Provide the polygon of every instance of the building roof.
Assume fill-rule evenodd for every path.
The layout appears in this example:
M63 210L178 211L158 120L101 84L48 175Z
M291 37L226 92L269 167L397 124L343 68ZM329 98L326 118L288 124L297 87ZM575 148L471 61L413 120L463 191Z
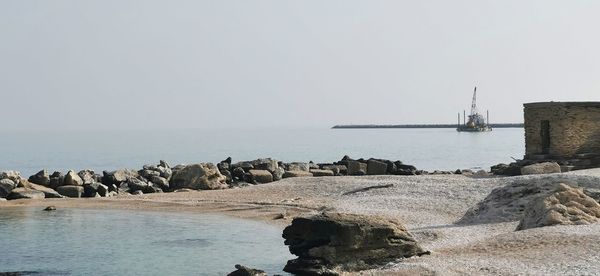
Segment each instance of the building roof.
M524 106L526 108L533 108L552 107L558 107L556 106L563 107L595 107L600 108L600 102L535 102L531 103L525 103Z

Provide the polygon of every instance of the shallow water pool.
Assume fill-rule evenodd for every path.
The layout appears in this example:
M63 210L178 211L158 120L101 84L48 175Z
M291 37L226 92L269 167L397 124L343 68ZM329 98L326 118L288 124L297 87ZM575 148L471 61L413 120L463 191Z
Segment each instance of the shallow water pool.
M0 210L0 272L11 271L27 271L47 275L225 275L234 270L235 263L265 270L270 274L281 274L286 261L293 258L284 244L279 227L253 221L214 215L179 213L117 210L60 209L48 213L38 208L5 208Z

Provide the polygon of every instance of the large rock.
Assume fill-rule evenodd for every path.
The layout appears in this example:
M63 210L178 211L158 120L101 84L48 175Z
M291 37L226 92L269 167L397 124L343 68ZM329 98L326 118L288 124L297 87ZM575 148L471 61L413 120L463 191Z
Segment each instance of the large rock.
M400 162L398 161L393 164L396 166L396 170L394 174L399 175L416 175L417 173L417 169L415 166L403 164Z
M335 175L333 171L332 170L322 169L311 169L310 172L315 177L332 176L334 176Z
M180 170L179 170L172 176L170 188L174 190L184 188L188 188L198 190L211 190L228 188L226 181L226 177L221 174L216 166L211 163L200 163L186 166Z
M16 171L2 171L4 172L0 172L0 179L9 179L16 183L19 183L20 179L22 178L20 172Z
M52 175L50 175L49 187L53 189L55 189L60 186L64 185L64 175L60 172L55 171Z
M367 164L357 161L352 160L348 160L347 163L347 174L350 175L365 175L367 172Z
M92 183L88 184L83 184L84 190L83 197L95 197L99 196L102 197L106 197L108 193L108 186L98 183Z
M370 175L384 175L387 173L388 169L388 165L389 164L372 159L368 161L367 166L367 174Z
M269 183L273 181L273 175L267 170L250 170L249 173L252 180L257 183Z
M282 179L283 179L283 175L285 174L285 170L281 167L279 167L272 173L273 177L273 181L278 181Z
M297 162L291 162L293 163L286 164L286 171L303 171L308 172L310 171L310 167L309 163Z
M97 182L95 178L95 172L92 170L83 170L79 172L78 171L78 175L82 180L82 186L83 184L87 184L96 183Z
M29 177L28 181L32 183L41 185L45 186L49 186L50 182L50 176L47 170L42 170L37 173Z
M68 171L64 178L64 185L73 186L83 185L84 183L80 176L76 173L74 171L70 170L71 171Z
M53 189L40 185L28 182L29 181L23 180L22 179L21 184L23 187L43 192L45 196L45 198L63 198L63 196Z
M251 163L254 167L254 169L261 170L266 170L270 172L271 173L275 172L279 167L278 165L278 161L270 158L263 158L252 161L251 162Z
M326 164L321 166L321 169L329 170L333 171L334 175L346 175L347 173L347 166L345 165L338 165Z
M516 230L523 230L531 228L556 225L578 225L595 223L600 221L600 204L592 198L586 195L581 188L574 188L561 183L557 188L553 194L546 196L541 196L531 202L526 208L525 213Z
M522 167L521 170L521 174L524 175L539 174L560 173L561 169L559 164L555 162L545 162L543 163L538 163Z
M22 199L41 199L45 198L45 196L44 192L38 191L33 189L22 187L18 188L16 188L11 191L6 198L9 200Z
M136 178L140 175L139 174L138 172L134 170L124 169L120 169L115 171L109 172L105 171L103 172L104 176L102 179L104 184L108 185L112 184L116 184L117 186L124 182L126 182L131 178Z
M265 271L251 268L243 266L238 264L239 265L235 265L236 270L228 274L227 276L267 276L267 274Z
M11 180L7 178L8 179L1 179L0 182L0 198L6 198L11 191L15 188L16 188L16 183Z
M290 225L283 232L283 237L291 253L300 258L289 261L283 271L301 275L331 275L340 271L350 271L367 269L393 261L397 259L423 255L428 253L420 247L405 227L398 222L372 216L356 215L333 213L325 213L309 217L295 218Z
M57 188L57 192L62 195L67 197L74 198L81 198L84 192L84 188L83 186L75 185L64 185L66 186L61 186Z
M148 183L136 178L130 178L126 183L129 188L129 192L130 192L139 191L137 190L145 191L147 188L149 184Z
M312 173L305 171L285 171L284 175L283 173L283 178L304 177L312 177L313 175Z

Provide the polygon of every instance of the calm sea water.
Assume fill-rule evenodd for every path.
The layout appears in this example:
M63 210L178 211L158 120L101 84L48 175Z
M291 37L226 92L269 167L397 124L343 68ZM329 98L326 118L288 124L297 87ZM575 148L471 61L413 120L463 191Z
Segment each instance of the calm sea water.
M258 222L219 216L191 214L180 214L153 212L139 212L108 210L61 209L51 212L28 208L0 208L0 272L13 271L23 271L40 272L33 275L225 275L234 270L234 265L238 263L266 270L271 275L276 273L284 275L282 269L286 261L293 258L284 244L279 228Z
M371 157L399 160L426 170L442 169L447 170L474 168L485 168L501 162L511 162L510 157L521 158L524 153L524 130L516 128L508 129L496 129L492 132L478 133L461 133L451 129L266 129L218 130L78 131L37 131L0 133L0 170L19 170L26 176L43 169L65 171L71 169L93 169L98 172L120 168L140 168L144 164L155 163L162 159L174 164L200 162L218 162L230 156L235 160L248 160L260 157L271 157L284 161L301 161L330 162L340 160L346 153L354 158Z

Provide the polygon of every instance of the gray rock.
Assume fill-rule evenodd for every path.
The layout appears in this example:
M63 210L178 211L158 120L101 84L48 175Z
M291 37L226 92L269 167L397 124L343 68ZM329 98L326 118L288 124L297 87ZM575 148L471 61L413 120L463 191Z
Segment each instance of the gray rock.
M308 163L297 162L294 162L286 164L286 171L303 171L308 172L310 171L310 167Z
M148 187L148 183L141 180L137 178L129 178L127 182L126 182L129 188L129 192L132 192L140 190L144 190Z
M149 170L140 170L139 173L141 176L147 179L151 179L155 176L160 177L160 175L161 175L159 171Z
M388 167L387 163L371 159L367 163L367 174L370 175L384 175L388 172Z
M322 169L311 169L310 171L314 177L332 176L334 176L334 172L330 170Z
M560 173L561 169L559 164L555 162L545 162L543 163L538 163L522 167L521 170L521 174L524 175L539 174Z
M22 181L23 186L27 188L43 192L45 196L45 198L63 198L63 196L53 189L40 185L31 183L24 181Z
M270 158L262 158L249 162L253 165L254 169L261 170L266 170L272 173L279 168L278 163L278 161Z
M72 170L71 170L69 171L68 171L64 178L64 185L73 186L83 185L83 181L79 175Z
M85 184L83 185L84 189L83 197L96 197L96 195L100 196L101 197L105 197L108 193L108 188L107 186L100 183L93 183L89 184Z
M407 165L403 164L400 162L395 162L394 164L396 165L397 169L395 173L397 175L417 175L418 173L418 172L417 168L411 165Z
M60 186L64 185L64 175L60 172L55 172L51 175L50 176L50 180L48 186L49 187L53 189L55 189Z
M132 178L136 178L139 176L138 172L134 170L125 169L115 170L117 171L108 172L104 171L103 184L109 185L110 184L114 184L119 185L120 183L127 182L128 179Z
M2 171L4 172L0 172L0 179L9 179L16 183L20 183L19 182L22 178L20 172L16 171Z
M312 173L305 171L286 171L283 176L283 178L301 177L312 177L313 175Z
M16 188L11 191L6 198L6 199L10 200L23 199L41 199L45 198L45 196L43 192L32 189L21 187L20 188Z
M7 197L10 192L15 188L16 188L16 183L10 179L6 178L7 179L1 179L0 182L0 198L4 198Z
M155 176L151 178L151 182L155 184L155 185L159 187L164 191L168 191L170 188L168 180L166 178L159 176Z
M373 216L332 213L323 213L315 216L295 218L290 225L283 232L283 237L291 253L300 258L288 262L283 271L300 275L337 275L336 269L340 269L344 271L355 271L369 269L398 259L430 254L421 247L403 225L395 221Z
M37 173L29 177L28 181L32 183L41 185L45 186L49 186L50 182L50 176L47 171L48 170L42 170Z
M250 170L249 173L251 176L253 181L257 183L269 183L273 181L273 175L267 170ZM253 182L248 182L251 183Z
M235 167L232 172L232 176L233 180L242 181L244 180L245 173L244 169L240 167Z
M56 189L57 192L62 195L67 197L74 198L81 198L84 192L84 188L83 186L75 185L64 185L66 186L61 186Z
M92 170L83 170L79 172L78 173L77 175L83 180L82 185L85 184L89 184L97 182L95 178L95 172Z
M178 171L172 176L170 186L173 190L184 188L188 188L198 190L211 190L228 188L226 181L226 177L222 175L214 164L210 163L202 163L198 164L189 165Z
M347 174L350 175L365 175L367 171L367 164L352 160L348 160L347 163Z
M131 195L143 195L144 194L143 191L139 190L137 190L133 192L132 191Z
M282 179L283 179L283 174L284 176L285 170L283 168L279 167L272 173L273 177L273 181L278 181Z

